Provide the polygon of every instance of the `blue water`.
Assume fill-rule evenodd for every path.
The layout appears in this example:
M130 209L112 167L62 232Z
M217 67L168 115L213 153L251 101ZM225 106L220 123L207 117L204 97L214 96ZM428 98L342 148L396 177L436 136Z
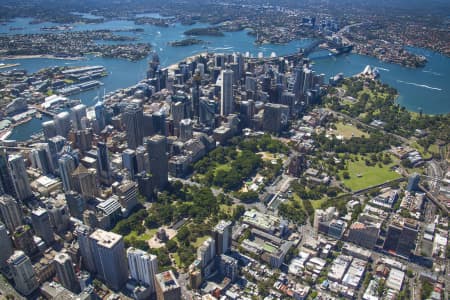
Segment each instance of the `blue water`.
M411 111L418 111L422 109L424 113L437 114L450 112L450 100L449 96L450 82L450 59L438 53L419 48L409 48L409 50L427 57L428 63L424 69L412 69L393 64L384 63L373 57L351 54L334 57L323 57L324 53L315 53L311 55L316 72L323 73L328 77L341 72L348 76L361 72L366 65L371 65L379 68L382 81L396 88L400 95L397 102ZM267 58L273 51L278 55L291 54L308 45L313 40L307 39L295 41L285 45L267 45L257 46L253 44L254 37L248 35L247 31L229 32L222 37L201 37L208 45L195 45L184 47L170 47L169 42L186 38L183 33L187 29L209 26L205 24L185 25L177 24L167 27L161 27L150 25L135 25L133 21L123 20L115 20L97 24L73 24L73 30L124 29L143 28L145 32L122 32L116 33L136 37L138 42L146 42L151 44L158 53L163 66L167 66L177 62L188 56L206 51L213 52L248 52L253 56L257 56L261 51ZM108 92L129 86L144 78L148 59L133 62L121 59L115 59L90 56L84 59L75 61L69 60L45 59L27 59L0 61L6 63L20 63L19 68L32 72L48 66L59 66L102 65L106 67L109 75L102 79L104 85L99 89L87 91L71 97L75 99L80 99L87 105L93 105L95 97L105 89ZM56 25L51 23L45 23L29 25L30 18L18 18L6 25L0 26L0 34L41 33L40 27ZM28 138L29 134L41 130L39 119L16 128L10 138L20 140ZM9 27L23 27L23 30L10 31ZM159 17L157 14L146 14L141 16Z

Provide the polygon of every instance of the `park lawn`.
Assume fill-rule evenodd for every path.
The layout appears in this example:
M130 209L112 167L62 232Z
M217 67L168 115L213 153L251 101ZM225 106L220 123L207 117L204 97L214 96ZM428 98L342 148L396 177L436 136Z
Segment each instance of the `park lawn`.
M323 203L325 203L327 201L327 197L323 197L325 198L322 198L318 200L310 200L310 201L312 205L315 210L321 208Z
M180 257L177 252L173 253L172 254L173 258L177 267L180 268L184 267L183 266L182 262L181 261Z
M220 211L221 211L225 213L231 215L229 214L233 214L234 210L237 205L235 204L231 205L221 204L219 205Z
M340 122L336 124L336 131L337 135L341 135L342 136L346 139L348 139L352 137L360 137L363 135L368 136L368 134L362 131L355 126L350 124L345 124L341 122Z
M322 204L327 201L327 197L324 197L324 198L316 200L310 200L311 204L312 205L314 209L320 209ZM305 210L304 204L302 199L295 193L293 195L293 200L299 202L303 210Z
M147 241L153 237L156 233L158 229L146 229L145 233L140 235L135 231L134 230L129 233L129 234L125 236L125 239L133 239Z
M204 235L206 236L198 237L196 240L193 244L192 244L194 248L197 248L201 246L203 242L207 240L210 236L211 235Z
M392 166L396 165L396 161L388 165L384 165L380 168L377 163L375 166L366 166L363 158L360 156L358 161L348 161L347 164L348 168L347 170L350 175L350 179L343 179L343 181L344 185L354 191L357 190L384 183L384 182L399 178L401 177L401 175L391 170ZM343 172L345 171L340 171L339 176L343 178ZM361 176L357 177L359 173Z

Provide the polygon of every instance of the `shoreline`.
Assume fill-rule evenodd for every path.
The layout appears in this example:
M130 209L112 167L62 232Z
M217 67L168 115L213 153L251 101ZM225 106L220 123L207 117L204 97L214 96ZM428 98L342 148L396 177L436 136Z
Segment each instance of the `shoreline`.
M43 59L47 59L66 60L74 60L72 61L87 59L83 57L60 57L52 55L43 54L41 55L16 55L4 56L0 56L0 60L11 60L30 59L39 59L39 58Z
M10 68L13 67L20 66L20 63L6 64L1 64L0 62L0 69Z
M179 63L186 61L193 60L197 57L200 56L205 56L209 53L207 52L199 52L201 53L194 54L183 59L179 61L164 68L165 69L169 69L167 70L172 72L177 68L178 68Z

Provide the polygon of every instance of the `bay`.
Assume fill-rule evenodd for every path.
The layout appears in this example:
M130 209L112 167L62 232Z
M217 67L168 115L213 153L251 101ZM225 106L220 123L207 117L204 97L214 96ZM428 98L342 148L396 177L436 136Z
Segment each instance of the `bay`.
M318 73L324 73L327 78L341 72L346 76L352 76L362 71L367 64L378 68L380 72L380 80L396 88L400 92L397 102L408 110L417 112L421 110L428 114L440 114L450 112L449 82L450 74L450 58L435 52L418 48L407 49L428 58L427 66L423 68L413 69L383 62L375 58L356 54L349 54L337 56L323 55L327 52L312 53L310 57L314 64L313 69ZM254 45L254 37L250 36L246 30L235 32L225 32L223 37L199 37L209 43L205 45L193 45L185 47L173 47L168 45L169 42L186 38L183 33L188 29L210 26L205 24L184 25L177 23L168 27L162 27L151 25L137 25L131 20L114 20L95 24L71 24L74 30L90 30L105 29L118 30L142 28L144 32L118 32L118 34L137 37L137 42L146 42L152 44L154 50L158 53L162 66L168 66L182 60L188 56L208 51L213 52L227 53L234 52L249 53L256 57L260 52L266 57L274 53L280 56L295 53L300 49L308 46L313 40L309 39L297 40L284 45ZM49 66L64 66L99 65L105 66L108 72L108 76L102 79L103 85L100 89L90 90L70 97L76 99L81 99L83 103L89 106L94 104L96 95L133 85L144 78L149 58L135 62L119 59L89 56L84 59L77 61L39 58L33 59L4 60L0 63L20 63L19 69L25 69L30 73ZM0 34L37 33L42 33L41 28L47 26L54 26L54 23L28 24L33 19L25 18L19 18L0 27ZM41 130L39 119L34 120L15 128L9 139L23 140L29 138L30 134ZM158 14L151 14L152 17L158 17ZM18 29L10 31L11 27Z

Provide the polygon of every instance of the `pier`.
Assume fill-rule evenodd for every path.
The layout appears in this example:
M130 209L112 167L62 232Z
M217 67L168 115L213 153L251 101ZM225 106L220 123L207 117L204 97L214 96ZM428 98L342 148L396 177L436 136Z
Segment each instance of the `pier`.
M46 115L53 118L56 116L56 113L49 111L40 107L36 105L31 106L37 111L44 115Z

